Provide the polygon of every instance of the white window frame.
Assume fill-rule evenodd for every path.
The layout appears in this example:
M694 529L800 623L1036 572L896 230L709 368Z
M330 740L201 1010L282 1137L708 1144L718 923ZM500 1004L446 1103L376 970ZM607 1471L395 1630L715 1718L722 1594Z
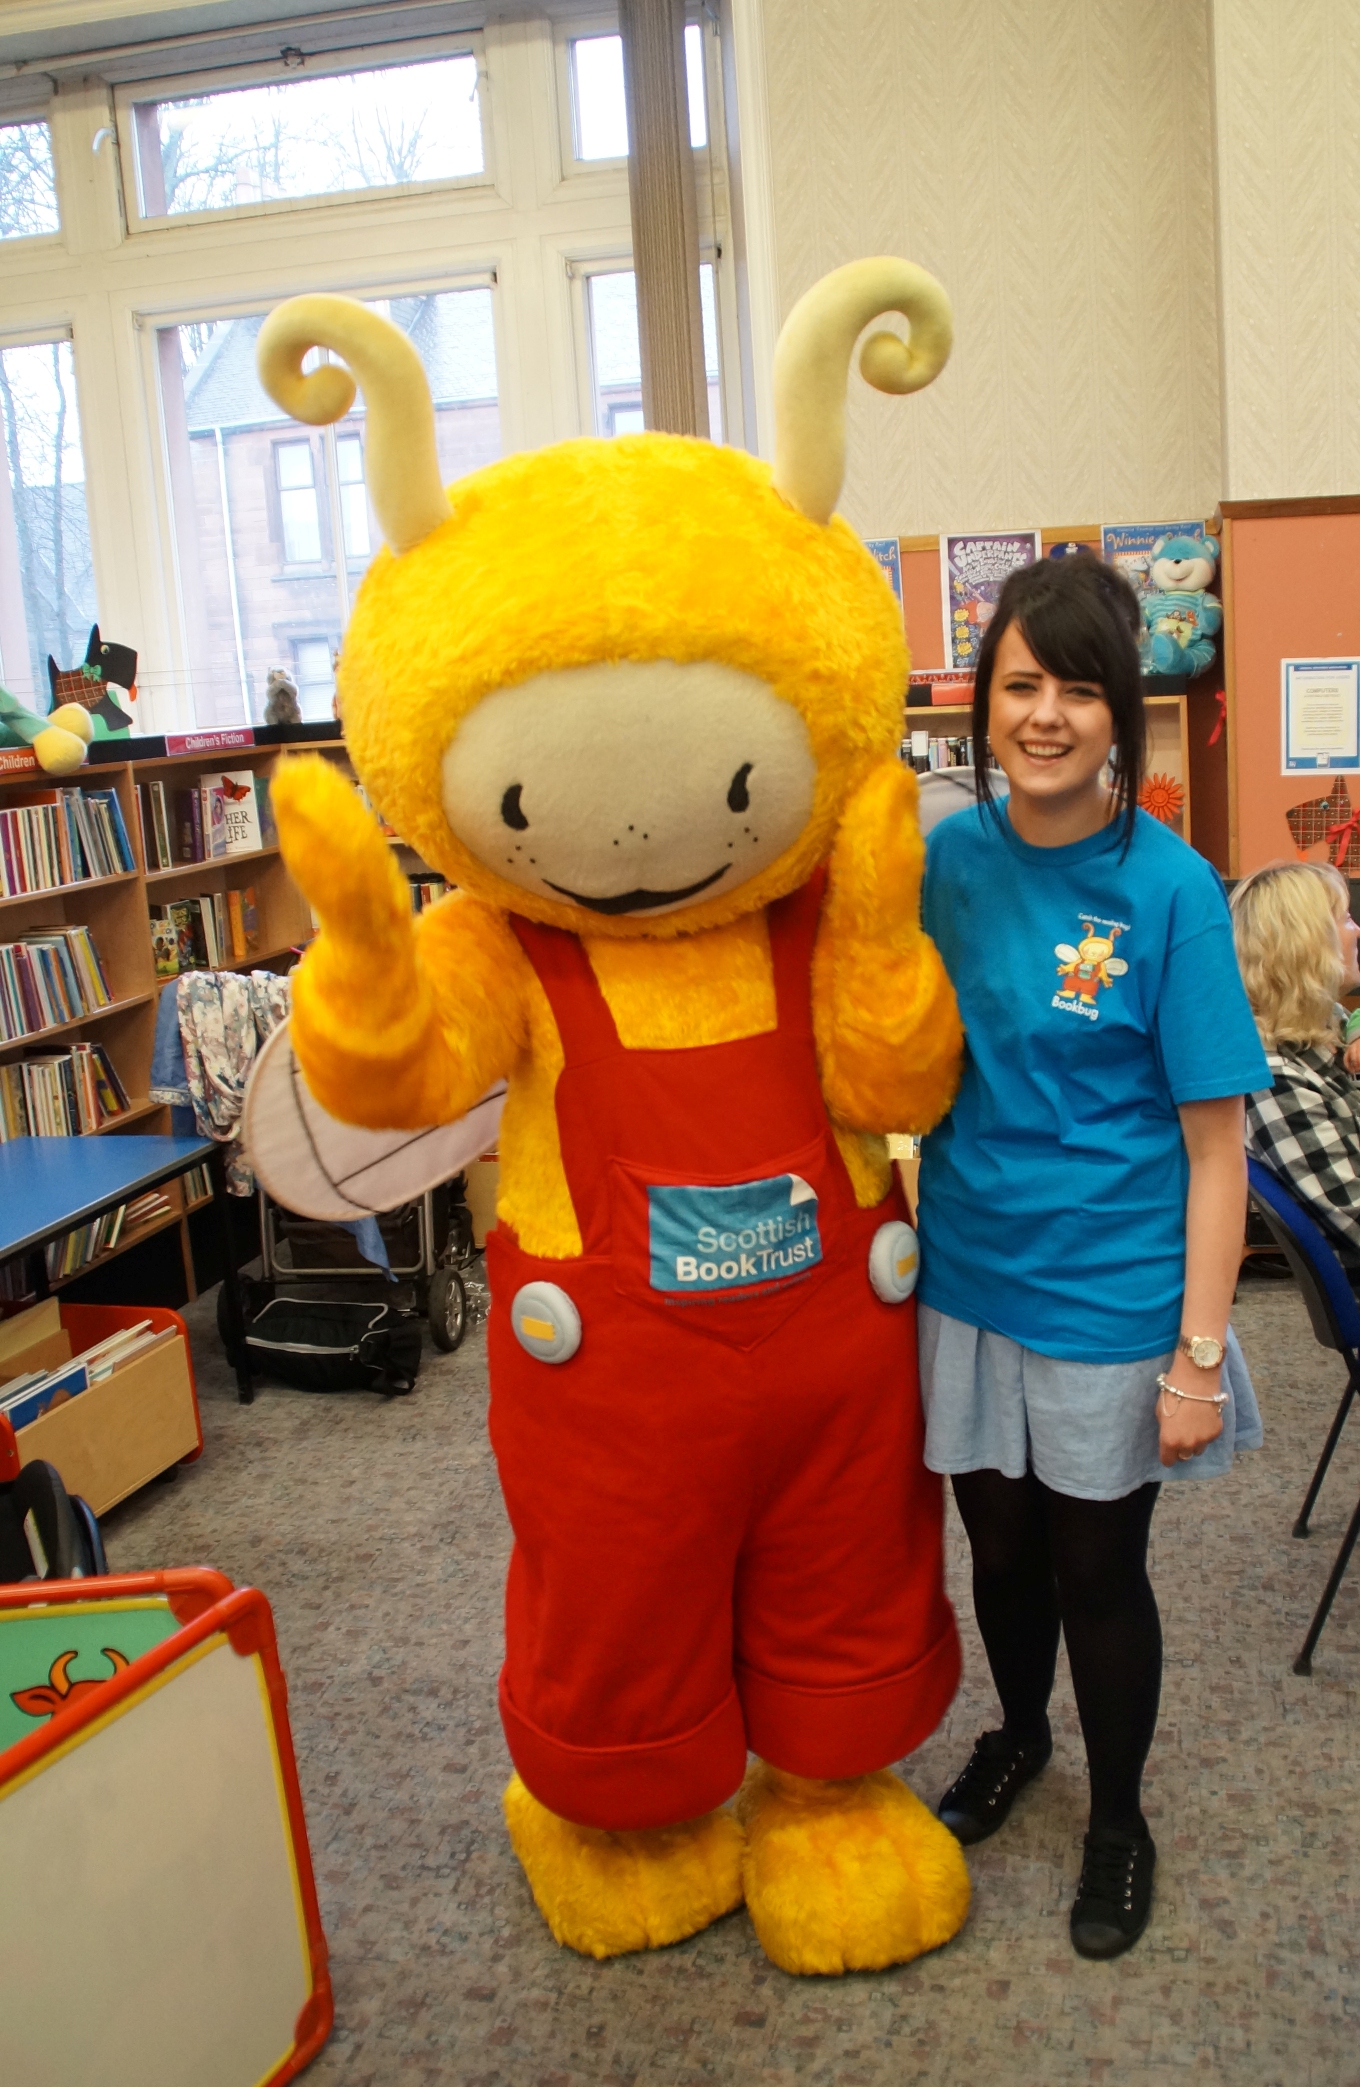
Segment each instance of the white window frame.
M576 41L621 34L616 13L558 19L554 34L558 108L557 143L561 179L576 182L594 175L616 173L627 168L627 156L587 159L577 157L575 112L570 47ZM703 48L703 74L707 143L693 149L696 179L701 178L710 155L717 122L721 123L720 78L721 65L717 53ZM711 26L704 8L686 16L686 27L698 27L703 37ZM688 136L688 95L683 102Z
M27 256L41 251L61 249L63 242L63 232L60 176L57 167L57 146L51 123L50 100L35 102L28 100L7 108L0 99L0 128L40 122L48 128L57 192L58 225L55 231L45 233L21 234L0 240L0 252L20 251ZM25 91L31 95L31 83L25 83Z
M224 88L281 68L240 62L261 55L264 34L237 44L232 66L206 73L205 60L225 49L221 36L158 57L111 56L102 76L92 58L53 63L51 99L37 76L0 85L0 113L46 120L51 130L62 231L0 243L0 335L8 344L72 336L84 455L91 542L101 627L140 650L137 731L176 731L193 722L190 663L155 339L158 327L258 312L293 294L324 289L372 299L491 285L503 450L509 453L593 429L593 395L581 379L586 339L569 266L632 267L627 163L589 162L565 178L561 162L561 46L567 33L617 33L617 20L575 0L537 0L532 15L517 10L473 28L401 40L395 13L381 17L382 44L360 51L319 53L307 66L312 75L371 68L380 52L393 63L480 46L485 175L141 221L129 211L121 161L135 180L125 112L137 101L182 96L207 79ZM705 44L710 150L695 155L703 259L716 262L725 441L744 442L736 273L731 257L722 64L714 41Z
M274 62L118 84L113 91L123 182L123 204L129 237L155 236L187 226L206 227L216 223L332 209L367 200L390 201L476 190L495 190L494 134L487 106L485 41L480 31L433 40L425 39L320 55L300 69ZM243 89L407 67L425 61L470 56L475 60L484 164L480 173L425 182L390 183L295 198L278 198L211 209L148 216L142 212L135 112L136 106L232 92Z

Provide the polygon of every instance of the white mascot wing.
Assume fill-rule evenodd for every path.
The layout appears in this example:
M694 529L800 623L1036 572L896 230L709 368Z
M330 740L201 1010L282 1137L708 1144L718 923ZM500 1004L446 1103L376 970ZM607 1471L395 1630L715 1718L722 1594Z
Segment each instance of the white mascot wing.
M1080 962L1079 953L1071 944L1061 943L1055 946L1054 954L1066 964Z
M286 1021L270 1035L255 1061L245 1095L241 1132L244 1151L263 1188L283 1207L301 1215L336 1222L389 1210L411 1201L452 1176L495 1145L506 1089L504 1081L491 1089L466 1115L455 1122L412 1130L375 1130L344 1124L327 1112L309 1091L292 1049Z

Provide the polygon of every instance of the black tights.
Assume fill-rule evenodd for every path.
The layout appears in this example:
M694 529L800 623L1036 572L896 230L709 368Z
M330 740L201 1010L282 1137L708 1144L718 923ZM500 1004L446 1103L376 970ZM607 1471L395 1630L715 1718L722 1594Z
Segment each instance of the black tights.
M972 1549L975 1611L1010 1738L1045 1738L1060 1628L1065 1639L1089 1766L1092 1827L1141 1828L1140 1785L1158 1714L1162 1657L1159 1614L1145 1565L1149 1528L1160 1487L1152 1482L1115 1501L1090 1501L1059 1494L1028 1473L1017 1481L990 1469L954 1476L953 1491Z

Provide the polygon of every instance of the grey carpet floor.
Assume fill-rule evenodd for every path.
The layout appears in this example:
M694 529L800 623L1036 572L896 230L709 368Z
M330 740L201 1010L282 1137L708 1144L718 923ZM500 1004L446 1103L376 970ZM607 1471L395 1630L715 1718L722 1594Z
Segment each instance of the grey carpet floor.
M1242 2087L1356 2087L1360 2080L1360 1719L1360 1556L1342 1590L1309 1680L1290 1668L1360 1486L1360 1415L1350 1423L1307 1543L1290 1539L1292 1521L1339 1389L1336 1362L1315 1345L1293 1285L1250 1284L1235 1315L1265 1414L1268 1444L1220 1483L1167 1488L1154 1521L1154 1573L1167 1635L1163 1712L1147 1778L1147 1811L1160 1852L1154 1922L1138 1949L1110 1966L1077 1960L1065 1930L1084 1820L1084 1765L1069 1683L1059 1670L1054 1763L999 1835L972 1855L973 1909L962 1935L936 1955L887 1974L797 1981L770 1967L741 1913L672 1950L596 1965L554 1946L507 1846L498 1804L509 1767L494 1707L507 1532L485 1436L484 1337L475 1331L459 1356L429 1359L414 1396L386 1405L366 1395L320 1399L267 1384L252 1409L239 1408L212 1338L210 1305L190 1311L208 1451L172 1485L151 1487L108 1518L106 1537L114 1570L209 1562L266 1591L277 1619L337 2001L335 2034L306 2077L309 2087L628 2087L876 2087L1204 2082ZM969 1607L963 1536L951 1522L948 1571L964 1634L965 1680L944 1726L903 1768L919 1794L933 1801L995 1710Z

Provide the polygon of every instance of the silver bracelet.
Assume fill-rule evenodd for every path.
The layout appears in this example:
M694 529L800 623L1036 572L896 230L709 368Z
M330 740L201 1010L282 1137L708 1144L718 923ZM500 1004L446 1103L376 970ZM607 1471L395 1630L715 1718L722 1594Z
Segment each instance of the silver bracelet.
M1159 1374L1155 1381L1160 1392L1168 1394L1180 1401L1208 1404L1221 1409L1229 1400L1231 1394L1222 1390L1212 1395L1201 1395L1187 1392L1169 1382L1165 1374Z

